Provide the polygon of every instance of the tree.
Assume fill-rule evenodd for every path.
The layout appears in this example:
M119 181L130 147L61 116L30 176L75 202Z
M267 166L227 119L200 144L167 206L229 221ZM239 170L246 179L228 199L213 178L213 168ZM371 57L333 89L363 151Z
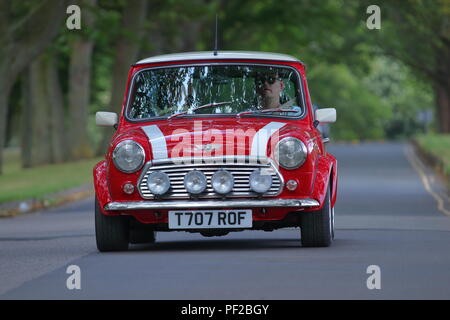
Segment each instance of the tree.
M309 81L308 85L315 104L320 108L334 107L337 111L338 117L338 121L331 125L331 136L337 140L370 139L383 139L385 136L384 128L387 121L390 117L391 113L390 105L384 103L381 98L370 91L364 84L359 77L355 76L346 65L332 65L322 64L309 72Z
M92 55L94 47L94 42L90 34L94 25L94 15L93 10L97 0L79 0L74 2L82 9L82 29L75 31L70 41L71 52L69 68L68 119L69 155L70 159L75 160L92 157L93 153L93 148L87 133L87 121L88 117L91 88L91 73Z
M376 45L374 50L395 58L410 66L411 70L417 74L421 80L431 82L435 93L437 122L441 133L450 133L450 2L446 0L385 0L379 2L382 20L381 29L378 33L374 33L373 39Z
M143 26L147 11L147 1L143 0L135 0L127 4L123 11L121 25L121 31L115 42L115 54L111 77L111 94L108 109L113 112L119 112L123 103L125 86L130 65L135 62L140 49L140 42L142 38L144 30ZM107 145L112 133L112 129L105 128L101 142L97 151L98 154L104 154Z
M66 159L65 155L66 137L64 127L64 106L61 88L59 82L57 67L57 63L54 50L47 50L33 61L22 78L22 94L23 98L22 109L22 164L25 168L43 164L60 162Z
M8 109L9 97L13 86L20 73L26 68L30 61L43 51L58 32L60 26L64 19L66 6L68 1L64 0L59 1L45 0L38 3L22 2L16 2L5 0L0 0L0 100L0 173L2 173L3 161L3 149L5 144L6 122ZM16 15L20 16L19 20Z
M361 19L356 2L329 0L321 0L320 4L314 0L281 0L277 1L267 0L252 1L223 1L222 5L223 15L220 21L219 29L223 35L223 47L227 50L254 50L282 52L296 56L309 66L324 63L345 63L354 67L365 67L367 50L362 42L367 35L361 31Z

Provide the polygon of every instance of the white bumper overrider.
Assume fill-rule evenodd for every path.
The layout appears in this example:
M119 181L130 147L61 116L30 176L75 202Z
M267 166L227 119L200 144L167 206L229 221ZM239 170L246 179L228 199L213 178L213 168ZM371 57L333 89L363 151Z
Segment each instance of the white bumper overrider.
M252 208L256 207L271 208L281 207L304 208L319 206L319 202L312 199L262 199L260 200L219 200L191 201L188 200L184 201L142 201L120 202L113 202L109 203L104 206L105 210L119 211L132 210L151 210L174 209L203 209L226 208Z

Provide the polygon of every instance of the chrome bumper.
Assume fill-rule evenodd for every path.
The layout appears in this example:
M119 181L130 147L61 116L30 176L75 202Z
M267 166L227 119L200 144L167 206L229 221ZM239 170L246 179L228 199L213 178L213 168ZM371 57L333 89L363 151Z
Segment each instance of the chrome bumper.
M190 200L182 201L143 201L121 202L112 202L105 205L104 210L118 211L133 210L151 210L174 209L183 209L187 210L194 209L206 209L229 208L251 208L255 207L272 208L282 207L305 208L319 206L319 202L312 199L275 199L271 200L266 199L262 200L218 200L196 201L188 201Z

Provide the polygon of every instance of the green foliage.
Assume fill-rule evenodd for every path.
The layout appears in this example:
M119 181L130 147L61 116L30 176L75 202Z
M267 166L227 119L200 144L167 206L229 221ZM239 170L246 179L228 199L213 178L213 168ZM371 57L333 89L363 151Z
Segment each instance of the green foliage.
M306 63L312 102L322 108L334 106L337 110L337 123L330 125L330 136L335 140L359 140L409 137L424 129L417 119L417 113L432 109L434 102L433 89L436 84L448 83L450 64L450 0L379 0L376 4L381 7L382 29L369 31L366 26L366 8L374 2L367 0L355 1L333 0L211 0L159 0L149 1L147 16L141 27L144 35L143 39L123 27L124 21L133 22L133 17L125 18L124 12L130 2L126 0L97 0L97 5L86 9L95 16L95 26L84 24L81 31L69 31L63 25L58 36L46 50L58 60L58 72L64 100L67 102L69 66L72 52L71 45L72 39L81 36L93 39L95 44L92 62L91 96L87 127L89 139L95 146L101 142L103 131L95 125L95 111L107 110L111 94L113 65L119 37L124 37L127 44L140 44L139 58L166 53L213 49L215 14L219 15L219 50L244 50L278 52L293 55ZM93 166L99 159L40 167L24 170L20 168L20 153L6 154L5 174L0 177L0 202L35 197L89 183ZM450 135L422 135L416 139L426 151L443 160L446 174L450 174ZM18 146L20 142L20 106L25 100L21 92L21 82L17 81L10 102L8 134L12 132L9 142ZM34 0L8 1L8 24L20 25L26 16L43 4ZM2 33L0 43L8 33Z
M418 132L424 131L425 124L419 122L418 116L420 112L430 111L433 106L433 98L430 85L423 76L419 78L414 75L411 71L398 61L382 56L374 60L372 66L372 71L363 81L365 86L374 94L381 98L383 102L391 107L392 111L392 116L386 125L386 134L387 138L397 138L410 137Z
M309 76L309 87L313 103L317 104L319 108L334 107L337 109L337 122L331 125L331 135L334 139L339 140L372 139L383 139L385 136L384 127L391 114L391 109L382 99L371 92L368 88L363 85L363 81L350 72L350 71L345 65L332 65L323 64L312 67Z
M211 50L213 45L215 13L219 13L219 48L226 50L247 50L281 52L291 54L306 62L313 100L321 106L335 106L338 111L338 122L331 126L333 136L337 139L376 139L408 136L421 129L416 120L418 111L429 109L432 103L431 90L423 81L417 81L407 68L387 58L375 58L373 44L377 36L367 31L365 24L365 7L359 4L334 0L323 0L319 5L313 0L210 1L206 2L200 0L192 1L169 0L152 2L144 27L150 36L142 44L142 52L148 55L189 50ZM120 0L99 2L96 15L96 45L94 55L94 71L91 115L103 109L108 102L110 91L110 73L115 49L113 44L118 35L127 31L121 30L120 21L125 2ZM93 125L88 129L94 141L98 141L99 133ZM129 34L131 42L134 36Z
M376 3L381 7L382 22L382 26L380 31L367 38L367 42L371 42L384 54L393 57L412 67L412 71L418 73L421 77L425 76L436 81L444 80L445 74L437 71L443 68L448 70L450 54L449 50L450 44L450 30L449 26L450 12L450 2L446 0L381 0ZM372 1L364 0L361 4L362 7L372 4Z
M42 197L49 194L67 189L74 188L92 183L92 167L102 159L98 158L61 164L49 165L26 169L20 168L20 151L15 149L5 151L5 167L4 174L0 176L0 202L13 201L25 199Z
M147 17L142 27L145 35L144 40L139 42L141 48L139 58L159 54L196 50L212 50L214 41L214 21L216 12L219 17L219 50L249 50L287 53L297 57L306 63L312 100L321 107L337 107L339 121L331 126L331 135L337 139L369 139L396 138L408 136L422 129L417 120L417 113L422 110L430 110L434 102L429 78L424 77L426 67L434 67L440 60L434 53L442 49L449 36L444 27L450 13L450 2L445 0L388 0L380 0L378 4L381 8L382 30L370 32L366 27L366 9L371 1L315 0L288 0L208 1L157 0L149 2ZM92 141L96 144L100 139L101 132L92 121L96 111L105 110L111 94L111 78L117 38L124 34L131 43L138 41L136 35L123 28L122 23L123 14L128 2L124 0L97 0L97 6L87 9L95 15L95 26L90 28L84 24L81 35L91 37L95 42L92 65L91 100L88 131ZM58 58L60 81L64 94L68 92L68 67L71 53L70 42L79 33L62 28L60 34L53 42L51 48ZM34 0L11 1L13 18L18 21L38 5ZM407 67L391 57L418 64L420 68Z
M450 134L430 134L426 135L418 135L415 139L423 150L439 160L438 160L442 165L443 173L450 176Z

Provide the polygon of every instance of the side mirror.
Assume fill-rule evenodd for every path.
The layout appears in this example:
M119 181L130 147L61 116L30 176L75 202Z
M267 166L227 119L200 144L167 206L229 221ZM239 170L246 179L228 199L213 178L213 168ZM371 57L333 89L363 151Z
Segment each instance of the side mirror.
M334 108L326 108L322 109L319 109L315 111L315 121L319 122L320 123L332 123L336 121L336 109Z
M96 112L96 125L98 126L111 127L116 127L118 123L118 116L116 113L112 112Z

